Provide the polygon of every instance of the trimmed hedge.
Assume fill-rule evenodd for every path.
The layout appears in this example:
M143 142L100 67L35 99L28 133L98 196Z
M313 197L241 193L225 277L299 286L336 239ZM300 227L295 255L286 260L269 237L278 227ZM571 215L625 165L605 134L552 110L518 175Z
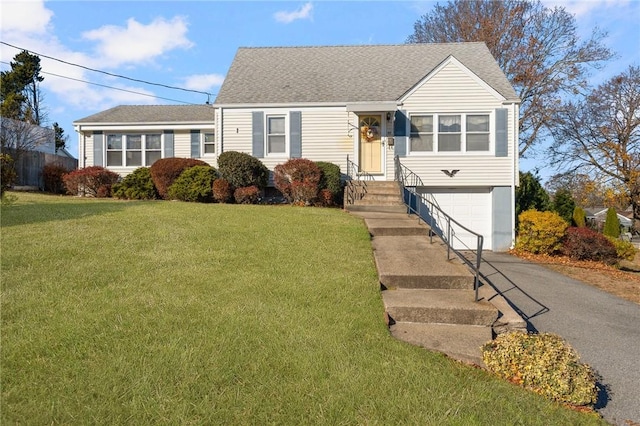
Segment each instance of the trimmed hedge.
M620 235L620 222L617 216L617 212L614 208L610 207L607 211L607 213L603 231L603 234L617 239Z
M166 199L168 198L168 189L181 174L185 170L191 167L198 166L208 166L208 163L197 159L172 157L157 160L150 168L151 175L155 186L161 198Z
M111 196L112 186L120 181L120 176L116 173L99 166L92 166L81 169L75 170L63 175L63 181L66 189L69 194L74 195L86 196L103 198Z
M16 182L17 176L14 167L14 159L10 155L6 154L0 153L0 196Z
M234 192L234 198L237 204L256 204L259 200L259 191L258 187L254 185L254 186L245 187L237 188Z
M306 159L298 158L289 160L286 163L278 165L274 168L274 183L276 187L285 197L291 203L303 206L312 204L317 199L318 193L318 187L322 173L319 167L313 161Z
M321 177L318 185L320 201L322 205L335 205L333 204L341 205L344 192L344 185L341 178L340 166L332 163L319 161L321 162L315 162L316 166L321 170ZM325 190L330 192L331 196L330 198L323 194Z
M246 153L231 151L225 151L218 158L218 171L221 177L227 180L233 188L239 188L252 186L256 186L259 190L263 190L267 186L269 175L269 171L260 160Z
M58 164L48 164L43 167L42 174L44 186L44 191L56 194L60 194L65 192L65 187L63 179L64 175L70 172L68 169Z
M577 260L583 260L600 261L609 264L614 264L617 260L617 253L614 244L604 235L585 227L572 227L567 230L563 240L562 252L566 255Z
M220 203L230 203L233 199L233 192L230 184L227 180L223 178L219 178L214 181L212 187L214 200Z
M168 189L168 198L190 202L209 202L213 201L213 183L216 178L216 169L209 165L198 165L185 169L181 174Z
M482 347L484 361L488 369L500 377L546 397L554 401L580 406L586 406L593 405L597 399L596 377L592 369L587 365L579 362L579 357L575 350L559 336L551 333L529 334L521 332L511 332L500 335L494 340L486 344Z
M150 168L146 167L139 167L121 181L113 186L113 194L116 198L135 200L150 200L160 198L152 179Z
M528 210L519 214L518 239L515 248L537 254L553 254L561 249L562 245L562 239L567 228L568 224L556 212L541 212L534 210Z

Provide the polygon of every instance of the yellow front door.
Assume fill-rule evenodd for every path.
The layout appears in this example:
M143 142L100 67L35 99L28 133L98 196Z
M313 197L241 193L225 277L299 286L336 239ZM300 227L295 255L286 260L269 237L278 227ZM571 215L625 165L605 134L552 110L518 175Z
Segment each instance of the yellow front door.
M368 173L377 174L382 173L382 142L381 135L382 129L381 125L382 119L382 115L364 115L359 117L359 132L360 142L359 165L362 170Z

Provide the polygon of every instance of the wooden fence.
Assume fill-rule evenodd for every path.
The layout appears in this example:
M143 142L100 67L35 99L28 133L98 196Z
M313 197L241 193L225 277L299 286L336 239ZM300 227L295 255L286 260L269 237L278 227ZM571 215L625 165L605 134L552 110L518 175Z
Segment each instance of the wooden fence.
M60 165L68 170L75 170L78 166L78 160L74 158L35 151L22 151L19 153L12 149L6 149L6 153L10 155L15 161L14 166L17 176L15 186L27 186L36 187L43 191L44 185L42 174L43 169L45 165L52 164Z

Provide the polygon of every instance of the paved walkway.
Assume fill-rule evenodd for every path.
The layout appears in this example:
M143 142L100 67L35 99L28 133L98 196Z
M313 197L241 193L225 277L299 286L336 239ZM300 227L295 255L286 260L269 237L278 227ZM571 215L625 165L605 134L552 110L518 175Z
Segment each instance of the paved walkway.
M485 252L481 272L519 312L528 323L528 329L543 332L551 332L561 335L579 352L582 361L592 366L601 376L601 383L606 387L596 407L606 420L616 425L628 425L626 419L640 424L640 305L624 300L593 287L550 270L507 254Z

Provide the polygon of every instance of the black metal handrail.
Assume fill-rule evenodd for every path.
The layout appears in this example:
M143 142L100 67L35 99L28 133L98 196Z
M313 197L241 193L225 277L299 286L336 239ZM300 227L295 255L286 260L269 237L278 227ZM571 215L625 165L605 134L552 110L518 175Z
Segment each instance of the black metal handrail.
M475 277L474 283L475 297L475 301L479 301L478 292L480 281L480 270L484 237L461 224L443 211L434 200L430 200L426 194L418 193L417 188L424 185L420 177L415 173L401 163L397 155L394 160L395 164L395 173L396 179L401 186L403 194L403 199L407 207L408 213L413 213L430 226L430 243L433 243L433 233L437 234L447 245L447 260L450 260L450 253L452 251L473 270ZM453 248L452 244L455 234L452 224L476 236L476 261L474 266L472 261ZM440 220L436 222L435 218L437 215ZM444 224L444 229L440 228Z
M374 180L374 176L363 170L354 162L350 160L347 154L347 178L350 182L347 186L347 193L345 199L347 204L353 204L358 200L362 199L367 192L367 182Z

